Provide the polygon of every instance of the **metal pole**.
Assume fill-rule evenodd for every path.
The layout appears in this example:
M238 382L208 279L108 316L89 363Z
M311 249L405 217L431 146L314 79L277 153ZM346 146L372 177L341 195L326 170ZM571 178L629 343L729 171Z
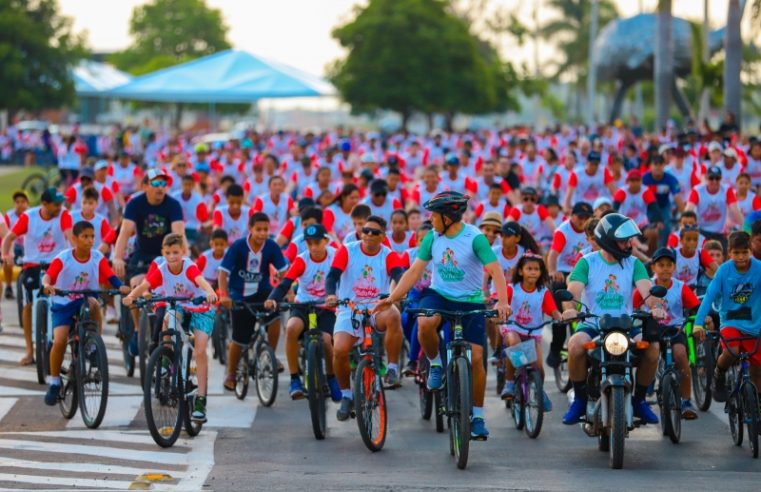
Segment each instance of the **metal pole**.
M642 90L642 82L637 82L635 89L635 104L634 113L639 121L640 125L642 124L642 120L644 116L644 106ZM642 14L644 10L643 5L643 1L639 0L639 13Z
M589 39L588 65L587 82L587 124L590 129L596 122L595 114L596 78L595 56L594 43L597 35L599 16L599 7L598 0L592 0L591 5L591 17Z

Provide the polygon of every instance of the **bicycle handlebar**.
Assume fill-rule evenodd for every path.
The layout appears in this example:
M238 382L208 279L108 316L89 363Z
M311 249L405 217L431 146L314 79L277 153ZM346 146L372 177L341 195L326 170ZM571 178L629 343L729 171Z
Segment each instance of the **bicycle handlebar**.
M199 296L195 298L187 296L180 297L172 296L163 296L159 297L152 297L147 299L141 298L135 300L135 304L139 307L150 304L154 304L162 302L173 304L180 302L190 301L192 304L199 305L206 302L206 297Z
M530 333L542 329L546 326L551 324L556 321L553 319L544 322L538 325L531 327L525 326L512 319L508 319L506 323L511 324L520 328Z
M728 338L723 336L719 330L718 336L724 343L724 347L735 359L748 359L754 355L758 351L761 341L761 334L755 336L749 335ZM755 342L753 350L749 352L734 352L729 345L730 343L735 342L749 341L750 340L755 340Z
M461 318L472 315L481 315L487 318L494 318L499 317L499 312L496 310L481 309L468 311L453 311L430 308L415 308L406 310L407 313L421 315L425 317L431 317L438 314L444 317L453 318Z
M303 302L282 302L277 305L279 310L287 310L295 308L306 308L309 310L332 310L331 307L326 305L324 301L307 301Z
M59 296L78 295L89 296L93 297L106 296L110 296L119 295L120 291L117 289L102 290L98 289L65 290L62 289L54 289L54 293Z

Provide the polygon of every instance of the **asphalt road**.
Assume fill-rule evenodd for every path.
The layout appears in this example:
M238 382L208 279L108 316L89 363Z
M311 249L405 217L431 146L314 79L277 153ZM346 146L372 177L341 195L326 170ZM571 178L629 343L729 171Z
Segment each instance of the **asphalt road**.
M98 431L85 430L79 416L65 421L57 407L46 407L41 400L45 387L37 384L33 367L22 368L16 363L23 353L23 339L16 322L15 304L3 300L4 330L0 335L0 489L195 490L454 490L477 489L520 490L707 490L758 491L761 487L761 461L752 459L747 444L739 449L732 444L723 410L716 404L697 420L683 424L682 443L675 445L661 435L659 425L634 429L626 443L625 469L609 470L607 454L597 451L596 440L587 437L578 426L566 427L559 421L568 399L557 391L550 376L545 384L556 409L546 416L541 435L534 441L514 428L510 415L496 395L491 374L485 414L491 434L487 442L473 442L467 470L458 470L448 450L448 434L436 434L433 423L420 420L416 386L408 379L400 390L386 392L389 405L389 431L384 450L373 454L363 446L355 421L336 422L334 404L329 404L328 438L317 442L312 435L306 401L291 401L287 394L287 376L281 375L278 398L272 408L259 407L253 386L244 402L221 390L222 367L212 360L210 381L209 422L199 436L192 439L183 434L175 447L165 450L155 445L146 430L138 382L125 376L112 324L106 330L112 387L105 421Z

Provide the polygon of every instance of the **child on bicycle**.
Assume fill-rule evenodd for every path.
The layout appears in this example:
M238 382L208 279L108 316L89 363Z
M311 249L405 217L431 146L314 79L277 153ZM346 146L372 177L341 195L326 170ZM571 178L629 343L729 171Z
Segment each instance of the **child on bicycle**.
M265 309L274 310L295 282L299 281L298 289L295 298L295 303L321 302L325 300L325 282L336 250L328 244L330 239L324 226L320 224L312 224L305 227L303 236L306 243L307 251L297 256L286 273L284 278L270 294L265 302ZM286 326L286 334L285 351L291 378L289 393L293 400L304 398L304 388L301 380L298 360L299 340L303 332L309 325L307 308L291 308L290 317ZM325 368L333 402L341 402L341 391L333 371L332 335L336 317L335 310L319 309L317 313L317 326L323 334L323 344L325 352Z
M667 288L667 294L662 300L662 305L667 314L665 319L657 321L662 327L678 326L682 329L685 322L684 312L695 309L699 306L700 302L691 288L684 282L674 276L678 259L677 253L669 248L659 248L653 255L651 264L654 275L653 280L655 285L659 285ZM671 340L674 363L682 375L680 386L682 402L681 407L682 417L687 420L697 419L698 415L691 401L691 370L689 365L687 349L687 340L684 332L680 331L678 335ZM633 305L635 309L643 308L644 301L638 290L634 292ZM644 306L645 311L650 309Z
M511 282L507 287L507 295L513 314L512 318L518 323L527 327L533 327L542 323L545 315L549 316L558 321L562 318L549 287L549 273L543 258L531 252L526 252L518 261L513 272ZM541 345L542 333L537 331L530 334L521 327L509 323L502 328L503 342L506 347L514 346L525 340L534 339L537 358L535 363L544 380ZM514 381L515 369L509 359L505 358L505 384L501 396L502 400L512 400L515 389ZM552 408L551 402L545 391L544 396L544 411L549 412Z
M720 329L723 338L735 338L743 336L756 337L761 335L761 262L751 257L750 236L745 232L737 231L730 234L728 244L730 260L720 266L711 282L699 308L693 330L696 340L701 341L704 336L703 325L714 301L718 299L720 303L719 307ZM718 358L713 379L713 397L718 402L725 402L728 397L725 377L726 372L736 359L725 349ZM750 376L757 389L761 388L761 351L757 351L750 359ZM740 350L748 352L753 350L756 341L750 340L730 342L730 348L736 352ZM727 346L722 339L722 346Z
M136 299L152 289L162 288L166 294L171 296L195 298L205 296L208 304L196 305L191 302L181 302L177 304L177 323L193 331L195 340L193 351L196 365L198 384L198 392L191 418L195 422L206 422L206 402L208 367L207 344L214 328L214 308L210 305L217 301L217 296L212 287L204 278L201 272L192 260L186 256L185 241L183 235L171 233L165 236L162 245L162 255L165 261L155 263L157 267L149 271L142 283L123 299L124 305L131 306ZM168 317L164 316L164 330L167 329Z
M67 249L56 256L52 261L42 280L42 286L45 294L51 296L51 306L53 333L53 343L50 354L50 371L49 386L44 399L46 404L51 406L56 405L61 388L60 371L67 345L70 330L85 298L80 295L61 296L56 294L56 290L97 290L100 284L110 283L114 288L118 288L126 294L131 289L123 285L113 272L106 258L94 248L95 232L93 224L86 221L79 221L72 228L72 241L74 248ZM88 298L93 320L97 322L100 329L102 324L100 307L96 299Z
M226 231L222 229L215 229L210 236L210 248L205 251L197 258L196 263L204 278L212 287L216 288L218 284L219 266L220 266L228 247L228 236Z
M718 265L707 251L698 247L700 234L697 226L688 225L681 228L679 232L679 247L675 249L676 267L675 265L676 278L691 288L694 288L698 282L698 277L701 270L711 279L714 275Z

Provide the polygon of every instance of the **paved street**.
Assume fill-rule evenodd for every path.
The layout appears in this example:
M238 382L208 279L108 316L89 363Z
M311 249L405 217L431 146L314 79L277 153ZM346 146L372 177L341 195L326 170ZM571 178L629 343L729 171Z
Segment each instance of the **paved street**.
M147 432L141 407L141 393L134 379L126 378L112 325L106 331L112 385L106 417L99 431L85 430L79 415L67 422L56 407L46 407L42 402L44 387L36 383L33 367L21 368L16 364L23 351L23 339L16 323L15 305L3 300L4 330L0 335L0 488L60 489L241 490L400 490L446 489L589 490L758 490L761 479L761 461L751 459L747 444L740 449L732 446L724 413L715 405L697 421L684 423L682 444L674 445L662 437L658 426L636 429L626 444L625 470L608 470L607 455L596 450L596 441L586 437L578 427L564 427L559 420L567 402L548 377L547 387L556 409L547 416L540 438L531 440L513 428L511 418L494 393L492 376L485 410L491 435L487 443L472 443L468 469L460 472L449 455L447 434L436 434L433 423L420 420L417 405L417 389L408 380L400 391L389 392L389 433L384 450L373 455L363 445L354 421L339 423L334 419L335 406L330 404L328 439L318 443L312 435L306 401L292 402L287 395L287 377L281 376L278 399L272 408L258 408L254 388L244 402L221 392L222 367L214 360L212 364L209 422L198 438L182 437L174 447L165 451L155 445Z

